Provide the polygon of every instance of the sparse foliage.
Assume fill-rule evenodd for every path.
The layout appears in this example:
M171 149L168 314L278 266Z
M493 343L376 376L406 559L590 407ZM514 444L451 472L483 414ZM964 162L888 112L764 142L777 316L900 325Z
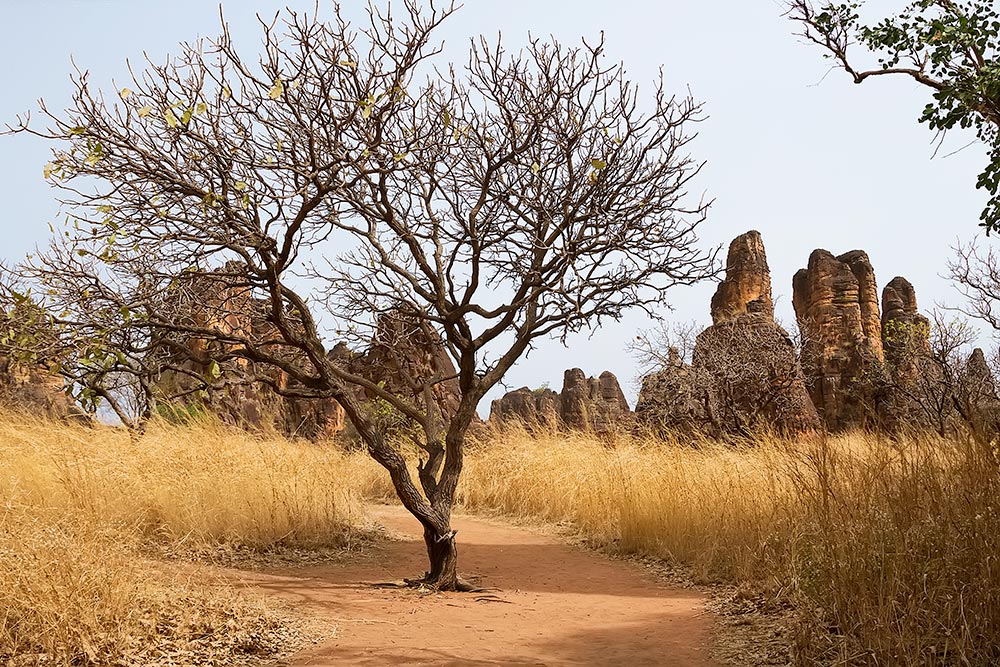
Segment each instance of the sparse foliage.
M481 399L538 340L580 332L634 308L653 311L669 288L714 275L714 253L699 250L695 233L707 210L706 202L690 201L685 190L701 167L686 152L701 108L689 98L673 98L657 84L650 99L642 99L620 65L604 65L601 42L574 47L534 40L515 54L483 39L473 42L467 67L432 69L434 31L455 9L406 1L395 15L370 7L368 24L356 32L337 11L331 22L292 12L264 29L264 51L255 65L236 52L227 32L217 41L184 46L181 57L136 73L128 87L109 95L91 89L86 73L77 73L72 107L61 115L42 108L50 127L43 131L26 118L14 131L36 133L58 143L45 174L60 191L70 222L67 234L22 270L46 293L44 305L73 314L57 321L73 330L101 331L111 350L140 353L165 348L210 370L213 364L242 363L278 393L299 398L333 398L342 405L369 452L388 472L403 503L423 524L431 568L423 582L445 589L462 588L450 515L462 466L465 435ZM437 339L454 364L454 377L418 376L402 394L368 378L328 351L323 334L333 331L339 340L367 345L389 313ZM219 296L199 300L200 316L186 318L176 308L185 281L220 281L220 267L227 287L260 305L266 331L231 324L235 303ZM399 412L416 429L422 454L418 480L413 480L402 453L366 410L357 389ZM433 388L446 380L458 384L459 402L449 415L432 406ZM275 369L289 381L275 382Z
M800 36L824 49L826 57L830 58L859 84L871 78L885 75L909 77L931 90L933 101L926 105L919 119L931 129L942 133L955 128L971 129L989 151L989 159L976 184L991 196L980 218L987 232L1000 228L1000 38L1000 16L993 2L986 0L918 0L911 2L899 13L869 24L864 23L861 17L864 2L815 2L811 0L791 0L788 4L790 17L801 25ZM854 46L865 52L859 57Z

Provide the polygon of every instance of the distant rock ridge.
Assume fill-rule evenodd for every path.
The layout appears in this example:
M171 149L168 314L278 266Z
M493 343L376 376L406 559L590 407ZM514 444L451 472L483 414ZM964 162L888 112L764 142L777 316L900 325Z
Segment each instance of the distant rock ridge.
M491 403L490 423L497 424L519 422L529 429L544 428L559 428L575 431L589 431L598 434L607 434L630 429L632 413L615 375L609 371L604 371L597 377L587 377L583 370L574 368L565 371L561 393L547 388L533 390L525 387L509 392Z

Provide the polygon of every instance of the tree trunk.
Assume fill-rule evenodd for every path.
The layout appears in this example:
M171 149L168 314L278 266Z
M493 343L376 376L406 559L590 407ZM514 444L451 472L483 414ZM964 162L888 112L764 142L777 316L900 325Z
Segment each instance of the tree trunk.
M430 567L422 582L439 590L450 591L468 590L468 585L459 578L457 569L458 553L455 534L450 528L442 534L432 527L425 525L424 536Z

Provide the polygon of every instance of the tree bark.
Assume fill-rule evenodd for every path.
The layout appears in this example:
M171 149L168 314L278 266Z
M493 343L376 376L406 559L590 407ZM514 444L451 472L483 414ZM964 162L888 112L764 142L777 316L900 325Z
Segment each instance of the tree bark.
M430 566L422 582L439 590L450 591L468 590L468 585L459 578L457 569L458 553L454 530L448 530L441 534L432 527L424 526L424 538Z

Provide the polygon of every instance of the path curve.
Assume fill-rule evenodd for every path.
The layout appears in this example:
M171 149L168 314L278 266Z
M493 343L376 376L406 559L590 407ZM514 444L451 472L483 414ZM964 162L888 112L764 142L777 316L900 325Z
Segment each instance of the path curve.
M573 665L714 667L708 651L712 618L704 609L705 598L696 592L669 588L634 563L616 561L562 542L558 537L478 517L456 514L451 525L458 530L460 571L477 579L481 586L501 589L487 597L463 593L423 595L411 590L377 589L364 583L392 581L421 574L426 565L419 525L402 507L373 506L370 513L391 532L404 538L384 543L375 556L358 563L314 566L255 576L252 584L268 592L309 605L336 623L337 636L282 663L295 667L428 665L441 666L566 666Z

